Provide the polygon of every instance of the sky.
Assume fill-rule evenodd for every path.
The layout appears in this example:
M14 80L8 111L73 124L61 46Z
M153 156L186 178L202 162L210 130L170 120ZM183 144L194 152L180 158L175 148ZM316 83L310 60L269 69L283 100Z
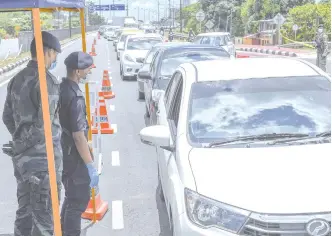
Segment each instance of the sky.
M129 6L129 16L134 16L137 20L138 14L138 6L140 7L139 14L139 18L140 20L144 20L144 8L145 10L145 21L148 21L149 15L149 11L150 13L150 20L157 20L158 2L158 0L128 0ZM169 7L168 0L159 0L159 4L160 6L159 8L160 18L162 18L167 15L169 10L168 9ZM126 4L127 0L100 0L94 0L95 4L98 5L100 4L103 5L113 4L113 1L114 1L114 4L122 4ZM104 12L102 13L104 17L109 18L114 15L117 16L126 16L126 11L118 11L116 12ZM179 0L170 0L171 2L171 6L179 7Z

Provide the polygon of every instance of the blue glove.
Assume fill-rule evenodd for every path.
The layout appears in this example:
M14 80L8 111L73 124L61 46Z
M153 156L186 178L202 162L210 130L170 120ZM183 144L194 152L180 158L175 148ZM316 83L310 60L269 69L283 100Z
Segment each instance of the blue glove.
M93 165L93 162L91 163L86 164L90 178L91 182L90 183L90 187L92 188L98 186L99 180L99 176L97 171Z

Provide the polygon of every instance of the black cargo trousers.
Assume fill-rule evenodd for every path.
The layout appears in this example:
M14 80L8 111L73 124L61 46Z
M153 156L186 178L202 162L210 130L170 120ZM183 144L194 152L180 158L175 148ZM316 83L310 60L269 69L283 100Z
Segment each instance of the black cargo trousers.
M68 145L68 141L67 143L62 143L63 153L64 158L63 161L63 166L62 181L64 186L65 192L65 198L64 202L62 206L61 214L62 234L64 236L80 236L81 230L81 215L86 209L88 205L90 198L90 179L87 168L74 145Z

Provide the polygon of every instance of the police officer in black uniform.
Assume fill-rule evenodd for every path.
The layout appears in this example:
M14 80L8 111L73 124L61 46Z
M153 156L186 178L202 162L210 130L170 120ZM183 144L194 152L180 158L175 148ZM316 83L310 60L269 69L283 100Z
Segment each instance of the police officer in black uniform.
M79 236L81 232L81 215L86 209L90 199L90 188L97 187L99 180L98 174L93 164L93 157L88 144L87 137L89 128L86 116L86 108L84 95L79 86L79 83L85 83L88 74L93 63L92 57L88 54L81 52L72 52L65 60L65 64L67 68L67 77L64 78L60 86L60 108L59 112L61 125L63 130L61 141L63 153L63 175L62 179L65 190L65 200L62 208L61 217L63 236Z

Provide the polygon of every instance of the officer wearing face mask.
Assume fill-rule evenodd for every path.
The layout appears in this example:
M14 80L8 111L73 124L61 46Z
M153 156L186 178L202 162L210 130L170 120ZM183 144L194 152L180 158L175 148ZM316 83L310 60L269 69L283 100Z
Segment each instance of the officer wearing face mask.
M44 130L43 114L41 100L41 95L38 68L37 53L35 41L33 39L30 47L31 55L31 59L25 68L12 78L7 87L7 95L3 112L3 121L12 137L12 141L7 146L5 153L12 157L14 172L17 182L17 191L18 209L16 212L16 217L14 231L15 236L27 235L42 236L49 236L53 235L53 223L48 167ZM61 52L61 46L59 40L54 36L47 32L42 32L43 49L46 71L46 80L53 141L54 157L58 192L60 197L62 168L62 150L60 141L61 137L61 129L58 112L59 108L58 104L59 100L60 86L59 81L48 71L55 67L57 55Z
M323 25L321 25L318 27L318 31L315 40L316 47L317 49L317 56L316 65L324 71L326 72L326 66L327 56L329 53L328 42L328 38L324 31Z
M93 58L88 54L81 52L72 52L65 60L65 64L67 68L67 77L64 78L60 86L60 121L63 131L61 138L61 142L63 153L63 175L62 179L65 190L65 199L61 212L62 236L79 236L81 232L81 215L86 210L90 197L90 188L97 187L99 180L99 176L94 166L92 153L90 151L87 138L89 126L88 126L84 93L80 90L79 83L85 83L87 74L88 75L93 64Z

